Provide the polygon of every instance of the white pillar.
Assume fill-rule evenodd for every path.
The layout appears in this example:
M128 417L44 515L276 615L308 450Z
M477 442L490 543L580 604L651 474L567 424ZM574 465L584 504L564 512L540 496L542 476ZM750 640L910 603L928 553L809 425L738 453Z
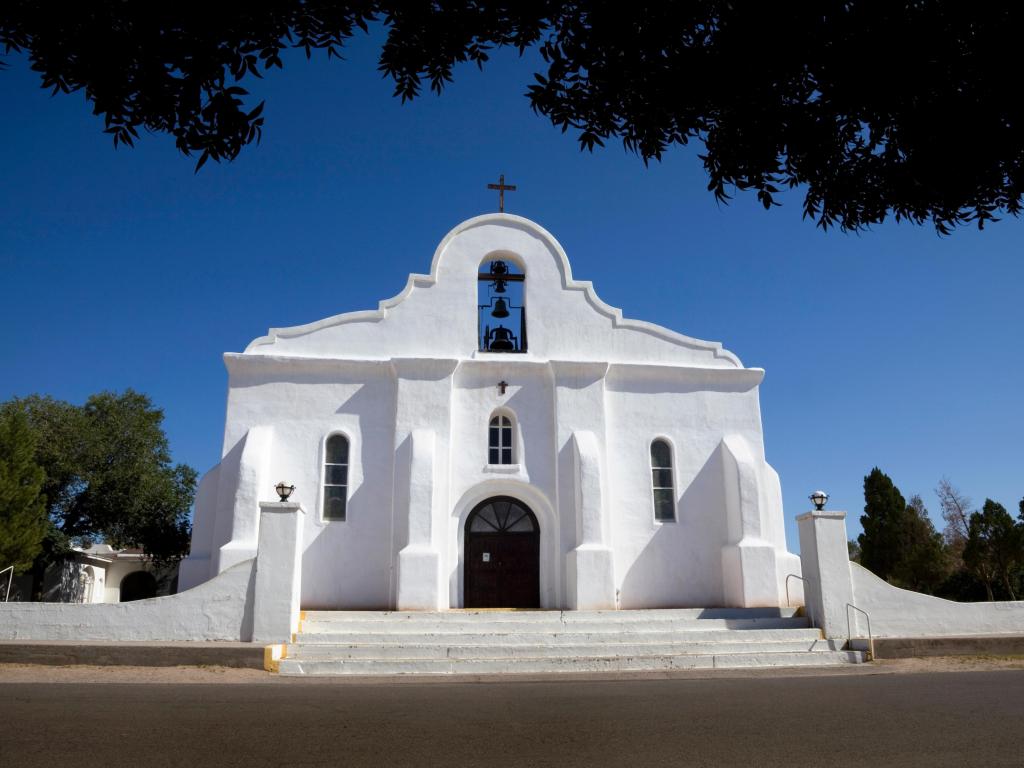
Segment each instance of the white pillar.
M261 502L256 567L254 605L253 642L272 643L289 642L298 628L300 614L302 547L302 519L305 512L298 502Z
M781 499L774 473L764 460L762 451L740 435L726 435L720 443L726 518L727 543L722 550L723 588L727 606L754 607L777 606L781 604L779 581L779 552L771 538L766 523L775 508L781 516Z
M847 512L837 511L811 511L797 517L799 533L805 604L809 613L827 638L846 638L850 629L857 632L856 617L850 616L851 627L847 621L848 604L854 603L852 580L850 571L845 520Z
M393 497L394 542L400 549L395 555L394 599L397 610L440 610L448 607L448 589L443 580L445 569L442 555L449 505L446 480L449 475L449 462L453 376L459 361L452 359L436 359L430 360L393 358L391 364L395 378L395 411Z
M434 457L435 437L431 430L417 429L410 434L410 447L407 518L408 524L408 543L398 554L397 610L438 610L442 608L441 570L440 553L434 545L435 533L436 490Z
M588 431L579 431L572 434L575 476L575 509L578 546L568 554L570 592L569 596L570 608L577 610L616 609L613 552L606 542L605 530L607 525L603 500L599 445L595 435Z
M574 546L565 554L565 606L571 609L616 609L614 566L611 547L612 535L609 512L603 501L608 498L607 483L603 469L603 446L605 439L605 379L609 367L607 363L550 361L554 381L556 438L558 449L558 486L557 505L560 515L573 514L576 522Z
M224 504L218 501L218 509L220 513L224 505L230 505L233 511L230 518L225 518L223 522L230 522L231 527L229 540L218 551L217 573L221 573L236 564L256 556L259 517L258 505L261 497L270 492L274 481L269 475L269 463L272 452L274 427L265 425L251 427L245 436L238 461L237 476L233 479L230 472L219 484L225 496Z

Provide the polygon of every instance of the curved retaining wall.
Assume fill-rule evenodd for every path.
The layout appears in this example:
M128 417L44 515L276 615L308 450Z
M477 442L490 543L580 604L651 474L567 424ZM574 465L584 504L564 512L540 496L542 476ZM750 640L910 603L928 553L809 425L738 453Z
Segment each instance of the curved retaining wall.
M234 566L199 586L177 594L125 603L100 604L22 603L0 603L0 640L74 640L163 641L212 640L247 641L252 640L254 594L255 560L251 559Z
M894 587L857 563L849 562L855 604L869 614L872 632L876 637L899 637L903 638L1024 633L1024 601L1008 602L959 603ZM862 630L866 629L862 617L859 624Z

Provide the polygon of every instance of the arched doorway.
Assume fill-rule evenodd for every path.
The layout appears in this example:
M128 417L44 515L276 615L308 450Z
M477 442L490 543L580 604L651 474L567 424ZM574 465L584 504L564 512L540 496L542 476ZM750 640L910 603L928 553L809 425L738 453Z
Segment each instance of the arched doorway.
M120 582L120 602L126 602L155 597L157 588L156 578L150 573L145 571L136 571L126 575Z
M486 500L477 505L467 518L465 530L465 577L464 608L539 608L539 554L540 532L536 517L526 505L512 497L498 496Z

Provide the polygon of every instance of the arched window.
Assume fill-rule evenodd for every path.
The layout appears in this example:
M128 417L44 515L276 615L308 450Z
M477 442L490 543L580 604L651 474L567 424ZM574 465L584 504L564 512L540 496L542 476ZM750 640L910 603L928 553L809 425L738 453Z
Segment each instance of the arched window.
M323 497L322 510L324 520L344 521L346 517L349 453L349 442L347 436L336 434L327 438L325 453L323 481Z
M663 522L675 520L675 496L671 447L665 440L657 439L651 443L651 458L652 480L655 520Z
M488 449L488 463L493 465L498 464L513 464L515 459L513 448L513 427L511 418L507 415L499 414L492 417L489 424Z

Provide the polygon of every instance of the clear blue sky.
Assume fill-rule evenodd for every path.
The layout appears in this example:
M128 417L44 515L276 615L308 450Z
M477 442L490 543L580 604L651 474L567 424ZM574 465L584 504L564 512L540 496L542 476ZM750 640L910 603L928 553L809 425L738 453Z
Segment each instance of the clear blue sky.
M205 472L220 457L226 389L222 352L240 350L271 326L288 326L375 305L403 288L408 272L426 272L438 240L460 220L496 209L496 197L484 187L502 173L520 189L508 196L507 209L546 226L566 248L577 278L592 280L600 296L626 313L699 338L721 341L748 365L767 369L761 396L768 459L781 474L790 548L798 549L793 518L810 506L805 496L819 486L833 494L830 507L850 511L850 535L859 533L863 477L875 464L891 475L906 497L919 492L941 528L933 487L944 475L977 502L991 496L1013 511L1024 492L1022 305L1024 222L1012 220L942 238L929 227L888 224L858 235L821 231L801 218L800 195L784 197L784 207L766 213L750 195L720 207L711 196L694 148L672 150L663 163L647 166L616 144L592 155L530 111L524 94L531 68L513 55L499 55L483 74L464 66L446 93L402 105L375 70L375 51L363 41L341 63L291 56L285 70L246 84L267 103L265 137L232 164L208 165L197 175L166 136L143 136L136 149L114 149L81 95L49 97L21 59L0 75L4 183L0 189L0 263L5 291L0 317L8 342L0 363L0 399L40 392L76 402L99 390L136 388L163 408L174 457Z

